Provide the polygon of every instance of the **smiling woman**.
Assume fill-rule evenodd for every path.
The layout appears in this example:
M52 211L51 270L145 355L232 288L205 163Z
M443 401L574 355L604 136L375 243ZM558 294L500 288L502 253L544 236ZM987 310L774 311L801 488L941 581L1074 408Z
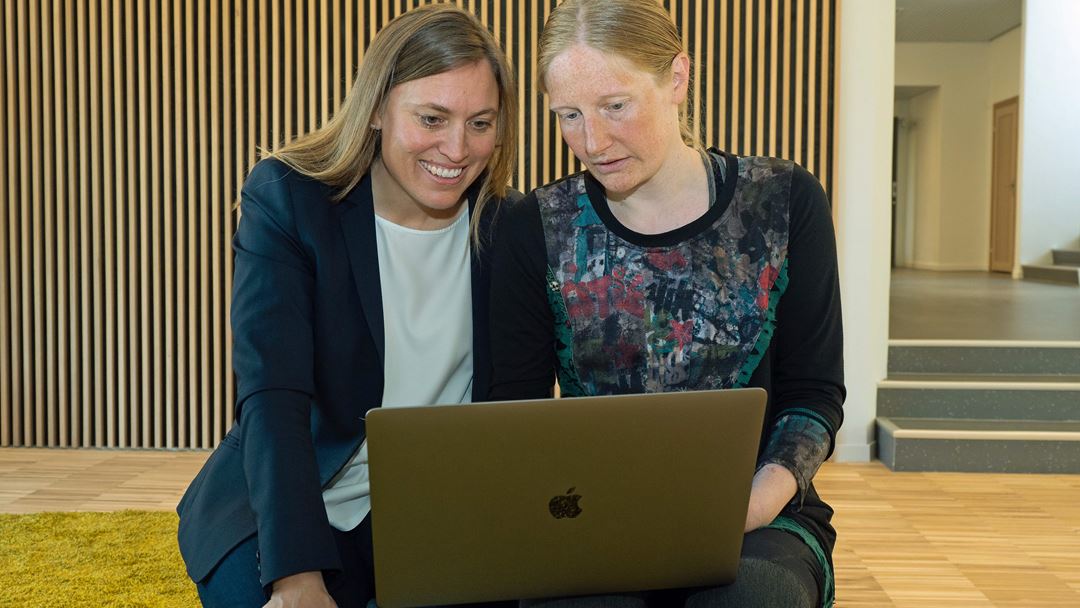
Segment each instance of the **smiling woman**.
M496 41L474 16L449 4L418 7L389 23L370 44L351 93L328 124L272 153L253 168L241 193L241 219L233 242L236 258L231 316L238 390L236 423L192 483L179 505L179 550L206 606L319 606L366 606L374 592L365 416L370 408L462 403L487 397L491 364L487 330L488 260L485 248L497 206L510 194L507 183L515 161L516 98L513 78Z
M376 214L397 224L419 229L435 229L445 227L461 212L464 191L485 170L496 146L499 89L491 69L485 62L474 62L448 71L401 84L393 88L372 123L372 128L381 131L381 151L372 168L372 188Z

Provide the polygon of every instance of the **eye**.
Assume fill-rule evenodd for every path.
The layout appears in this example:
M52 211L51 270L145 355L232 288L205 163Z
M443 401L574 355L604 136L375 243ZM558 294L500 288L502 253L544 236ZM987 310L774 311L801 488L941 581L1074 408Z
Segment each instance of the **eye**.
M563 121L571 122L576 120L580 117L580 113L575 111L567 111L559 114L559 119Z
M441 126L445 122L443 118L435 115L419 115L418 117L421 124L426 128L435 128Z
M470 122L470 126L475 130L480 132L484 132L490 129L493 125L492 121L484 119L478 119Z
M613 112L617 112L621 111L626 108L627 102L616 102L608 105L608 110Z

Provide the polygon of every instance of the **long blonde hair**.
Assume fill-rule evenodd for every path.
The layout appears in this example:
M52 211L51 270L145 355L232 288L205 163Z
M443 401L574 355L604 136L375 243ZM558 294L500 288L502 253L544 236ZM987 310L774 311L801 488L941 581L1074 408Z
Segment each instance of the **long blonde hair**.
M485 61L491 66L499 91L499 103L496 131L497 144L485 170L471 221L474 241L479 242L478 223L483 207L493 199L505 198L509 181L515 165L517 148L517 100L513 74L496 40L474 15L450 4L431 4L414 9L394 19L377 34L367 49L353 87L337 113L321 128L298 138L269 154L301 173L336 188L335 201L341 200L359 183L379 154L379 132L370 126L393 87L403 83L448 71L478 61Z
M684 50L680 34L667 13L656 0L566 0L550 13L540 37L538 49L537 88L546 94L546 76L554 58L576 44L580 43L602 52L628 60L635 66L659 79L666 76L671 70L673 59ZM687 101L679 107L680 132L683 142L688 146L700 148L700 138L690 124Z

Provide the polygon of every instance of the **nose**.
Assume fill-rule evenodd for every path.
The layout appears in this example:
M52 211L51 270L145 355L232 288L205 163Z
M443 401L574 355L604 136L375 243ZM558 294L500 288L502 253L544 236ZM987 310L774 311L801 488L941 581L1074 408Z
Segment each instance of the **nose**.
M586 152L589 157L595 157L608 148L611 144L611 140L608 131L599 118L595 117L591 119L585 119L585 144Z
M439 147L440 152L451 162L455 163L459 163L465 160L469 154L468 137L465 124L447 129L445 136Z

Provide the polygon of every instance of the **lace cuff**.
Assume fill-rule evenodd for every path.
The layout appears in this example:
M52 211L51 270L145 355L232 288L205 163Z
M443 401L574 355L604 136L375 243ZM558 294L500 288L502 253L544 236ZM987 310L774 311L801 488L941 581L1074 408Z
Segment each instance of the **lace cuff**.
M777 421L770 434L766 448L758 465L758 471L767 464L773 463L781 465L793 474L797 482L798 490L791 503L798 509L802 508L805 494L814 476L824 461L828 453L830 439L826 428L819 422L809 417L790 413Z

